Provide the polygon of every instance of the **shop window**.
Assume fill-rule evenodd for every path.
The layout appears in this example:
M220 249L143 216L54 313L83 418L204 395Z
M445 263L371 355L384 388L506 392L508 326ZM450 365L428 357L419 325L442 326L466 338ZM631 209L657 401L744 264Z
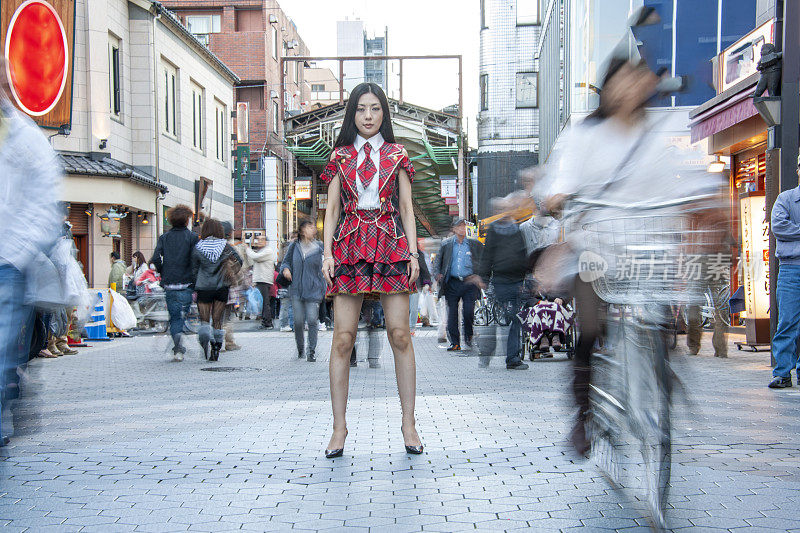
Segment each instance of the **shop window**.
M766 154L762 153L745 159L738 160L736 166L735 179L736 187L739 192L746 192L761 191L765 190L766 166Z

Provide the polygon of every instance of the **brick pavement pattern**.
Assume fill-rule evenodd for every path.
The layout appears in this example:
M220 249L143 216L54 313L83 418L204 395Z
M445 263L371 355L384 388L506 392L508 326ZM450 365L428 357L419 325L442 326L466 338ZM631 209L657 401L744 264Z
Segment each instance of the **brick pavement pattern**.
M17 438L0 451L0 525L3 531L59 532L284 531L530 531L649 531L643 514L610 487L590 461L576 461L565 443L571 420L569 362L559 358L534 362L528 371L506 371L501 357L495 357L489 369L479 369L477 357L458 357L437 347L435 330L424 330L415 339L418 369L417 421L426 452L418 457L404 453L393 363L385 341L381 369L368 369L365 363L352 370L348 418L349 432L344 457L330 461L322 456L331 427L327 365L331 333L321 333L316 364L295 358L292 333L247 332L236 335L242 351L222 354L216 366L243 368L233 372L211 372L196 347L182 364L169 360L166 337L138 337L97 344L75 356L32 362L28 392L21 404ZM675 531L800 531L800 449L797 389L768 390L769 353L748 354L732 349L730 360L709 357L707 337L700 355L692 358L679 349L674 365L690 391L688 403L678 403L668 521Z

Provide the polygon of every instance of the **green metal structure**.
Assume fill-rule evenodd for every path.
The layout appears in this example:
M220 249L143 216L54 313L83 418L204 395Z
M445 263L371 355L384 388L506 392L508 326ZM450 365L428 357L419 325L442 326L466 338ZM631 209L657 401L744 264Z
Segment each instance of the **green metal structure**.
M449 231L451 218L449 214L449 207L441 196L441 175L457 175L458 146L465 138L458 130L458 117L444 112L431 110L390 99L394 132L397 142L404 145L415 167L416 175L412 188L418 236L443 236ZM327 163L343 119L345 104L337 103L308 112L290 117L285 122L286 141L289 149L302 164L318 175Z

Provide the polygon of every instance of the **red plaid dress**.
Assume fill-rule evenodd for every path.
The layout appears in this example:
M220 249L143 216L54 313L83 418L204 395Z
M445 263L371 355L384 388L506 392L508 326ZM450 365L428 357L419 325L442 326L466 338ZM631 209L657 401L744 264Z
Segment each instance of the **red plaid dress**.
M380 294L411 293L417 289L408 281L407 266L410 256L409 244L401 223L399 213L399 193L397 174L400 168L404 169L412 181L415 172L404 148L399 144L384 143L380 149L380 164L374 179L378 179L380 208L366 211L357 209L358 199L357 184L357 151L352 145L335 149L330 161L320 176L328 184L337 174L341 181L341 199L344 215L335 229L332 250L335 264L334 284L328 287L327 295L346 294L363 294L368 298L377 298Z

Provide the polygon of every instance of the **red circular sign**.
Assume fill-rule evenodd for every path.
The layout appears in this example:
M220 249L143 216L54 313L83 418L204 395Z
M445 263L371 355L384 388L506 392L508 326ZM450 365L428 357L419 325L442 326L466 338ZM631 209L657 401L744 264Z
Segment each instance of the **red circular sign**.
M5 54L7 61L7 70L13 95L18 105L27 113L34 116L41 116L52 110L58 102L65 87L68 71L68 45L63 24L52 6L41 0L28 0L19 6L10 21L5 44Z

